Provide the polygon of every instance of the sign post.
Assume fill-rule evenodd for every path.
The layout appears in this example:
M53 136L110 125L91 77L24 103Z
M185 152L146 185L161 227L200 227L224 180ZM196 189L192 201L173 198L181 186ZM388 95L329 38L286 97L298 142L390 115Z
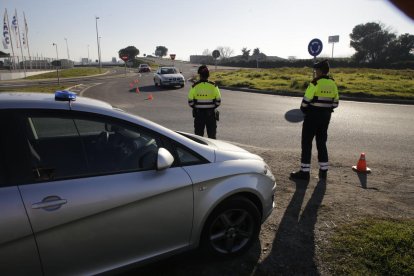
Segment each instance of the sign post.
M170 57L172 61L173 61L172 66L174 66L174 62L176 55L177 54L170 54Z
M218 50L214 50L212 53L212 55L215 60L215 69L217 72L217 58L220 57L220 52Z
M338 42L339 42L339 35L334 35L336 36L329 36L328 39L328 43L332 43L332 57L333 59L334 48L334 44Z
M128 55L123 55L119 57L124 61L125 65L125 77L127 73L126 61L127 62L129 58L129 56Z
M308 45L308 50L309 54L313 56L314 58L314 64L316 61L316 56L320 54L322 52L323 46L322 41L319 39L315 38L310 41ZM315 77L314 73L313 72L313 77Z

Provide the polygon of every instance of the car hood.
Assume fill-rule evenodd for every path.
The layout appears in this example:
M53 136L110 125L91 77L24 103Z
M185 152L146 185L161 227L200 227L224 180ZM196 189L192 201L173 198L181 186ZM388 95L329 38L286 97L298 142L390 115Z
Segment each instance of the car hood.
M221 162L231 160L245 159L256 160L263 160L261 157L255 154L251 153L244 149L240 147L225 141L221 140L217 140L199 136L192 134L182 132L178 132L181 134L189 138L207 145L215 150L215 162Z

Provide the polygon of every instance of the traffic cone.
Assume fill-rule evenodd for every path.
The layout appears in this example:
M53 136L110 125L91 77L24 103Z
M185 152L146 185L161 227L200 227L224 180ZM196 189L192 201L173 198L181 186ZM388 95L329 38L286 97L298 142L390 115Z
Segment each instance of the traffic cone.
M365 153L361 153L360 158L356 166L353 166L352 169L357 172L366 173L371 173L371 169L367 167L365 155Z
M133 88L133 83L131 83L129 84L131 89Z
M149 100L153 100L153 98L152 94L149 94L148 98L146 99Z
M139 93L140 93L139 89L140 88L136 87L136 91L134 92Z

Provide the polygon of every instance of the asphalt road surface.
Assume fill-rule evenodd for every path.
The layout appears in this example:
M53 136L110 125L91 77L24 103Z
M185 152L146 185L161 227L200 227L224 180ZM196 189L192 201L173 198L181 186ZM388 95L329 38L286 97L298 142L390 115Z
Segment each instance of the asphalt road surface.
M374 162L387 166L395 166L405 168L410 168L414 166L414 126L412 122L414 118L414 105L402 105L341 101L339 107L332 115L328 140L328 147L331 163L345 159L357 161L361 152L365 152L368 164ZM301 127L303 118L299 109L301 98L258 94L226 90L222 89L222 105L219 109L221 113L218 125L218 139L265 148L278 149L289 151L298 156L299 161ZM124 77L101 80L101 84L94 86L83 92L83 96L104 100L131 113L147 118L171 129L193 133L193 120L190 109L187 103L187 94L192 82L187 82L185 88L156 88L153 83L153 72ZM187 79L195 75L197 67L193 65L176 63ZM152 100L148 99L151 94ZM139 89L138 94L135 87Z

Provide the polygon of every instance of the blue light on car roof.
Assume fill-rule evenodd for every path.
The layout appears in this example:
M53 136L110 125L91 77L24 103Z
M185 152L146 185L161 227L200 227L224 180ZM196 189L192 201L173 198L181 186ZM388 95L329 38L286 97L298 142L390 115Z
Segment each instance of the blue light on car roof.
M63 91L56 91L55 94L55 100L58 101L75 101L76 99L77 94L73 92L65 90L61 90Z

